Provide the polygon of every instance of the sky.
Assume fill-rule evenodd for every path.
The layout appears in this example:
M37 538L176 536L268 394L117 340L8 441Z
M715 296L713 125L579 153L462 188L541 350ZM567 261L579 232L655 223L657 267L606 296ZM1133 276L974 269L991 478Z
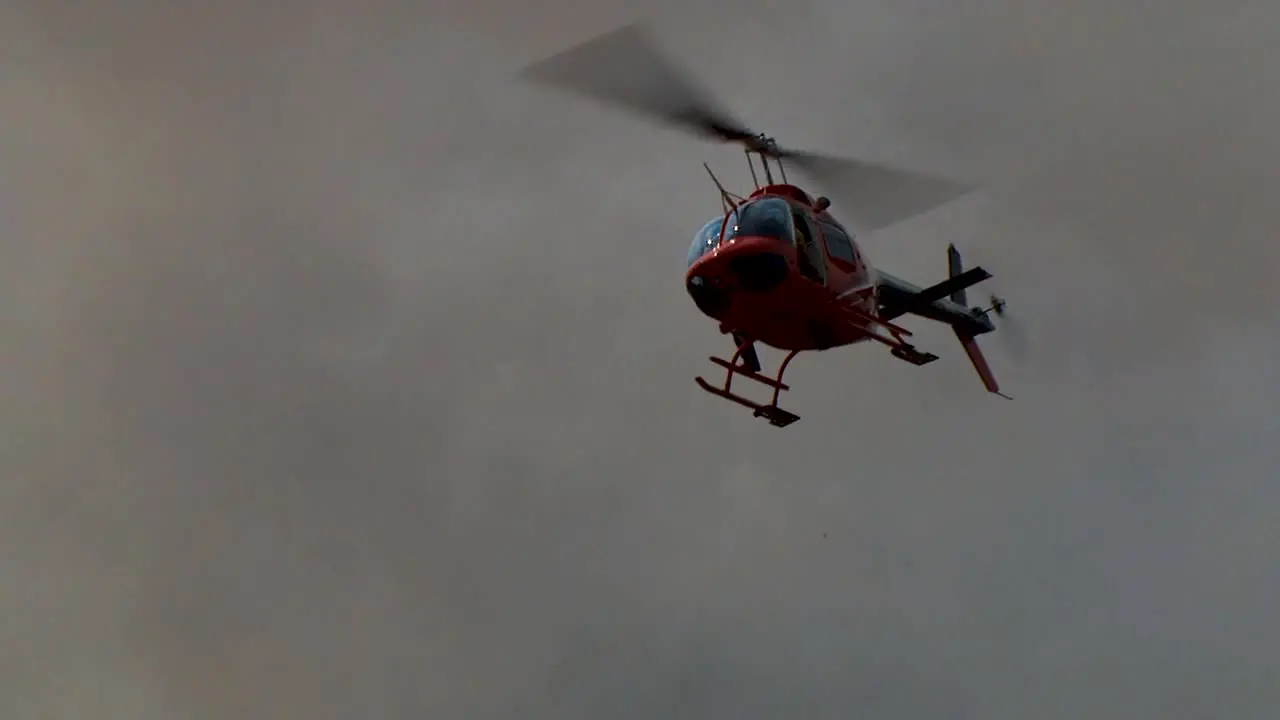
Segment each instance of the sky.
M1278 317L1270 292L1280 275L1280 99L1266 69L1280 64L1280 11L1249 2L802 0L786 3L497 1L15 2L0 9L0 592L0 713L9 718L494 718L949 718L1274 718L1280 705L1280 494ZM799 356L784 404L804 419L780 431L693 385L730 346L682 290L687 242L719 205L703 159L736 191L750 183L741 153L518 81L521 67L621 24L639 21L747 122L796 147L903 164L978 184L972 196L859 241L874 263L920 285L941 279L949 242L996 275L989 287L1009 300L1008 330L982 339L1011 403L988 396L946 328L910 323L937 363L917 369L869 346Z

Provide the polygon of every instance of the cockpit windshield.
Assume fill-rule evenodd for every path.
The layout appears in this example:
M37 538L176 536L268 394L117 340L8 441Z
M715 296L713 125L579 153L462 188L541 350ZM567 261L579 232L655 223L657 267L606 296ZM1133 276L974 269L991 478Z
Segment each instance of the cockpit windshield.
M776 197L765 197L748 203L728 214L723 240L727 241L736 237L764 237L782 240L794 245L794 227L792 222L790 205L783 199ZM726 218L721 216L709 220L695 236L689 250L687 264L691 265L716 246L721 239L720 234Z
M739 210L735 225L731 226L725 233L726 241L732 237L763 237L783 240L789 243L794 243L794 227L792 221L790 205L783 199L776 197L765 197L746 204Z
M720 238L720 232L725 219L723 215L709 220L694 237L688 253L687 264L690 266L717 245Z

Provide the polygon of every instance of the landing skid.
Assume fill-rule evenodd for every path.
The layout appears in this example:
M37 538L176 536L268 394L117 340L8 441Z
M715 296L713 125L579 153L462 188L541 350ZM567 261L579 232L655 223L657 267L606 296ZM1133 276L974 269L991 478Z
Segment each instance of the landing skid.
M790 361L800 352L792 350L781 363L776 376L772 378L751 370L747 363L739 362L743 354L751 346L751 341L747 340L738 347L731 360L727 361L717 357L710 357L710 361L726 369L726 377L722 387L713 386L700 376L695 378L698 385L707 392L751 409L755 417L763 417L774 427L785 427L799 420L799 416L778 407L779 393L790 389L781 380ZM732 383L735 374L773 388L771 401L767 404L760 404L732 392Z
M917 366L922 366L939 359L937 355L919 350L913 346L905 344L891 349L891 355Z
M895 324L870 315L855 307L846 304L841 306L847 320L867 333L870 338L889 347L893 356L917 366L923 366L939 359L937 355L919 350L907 340L913 333Z

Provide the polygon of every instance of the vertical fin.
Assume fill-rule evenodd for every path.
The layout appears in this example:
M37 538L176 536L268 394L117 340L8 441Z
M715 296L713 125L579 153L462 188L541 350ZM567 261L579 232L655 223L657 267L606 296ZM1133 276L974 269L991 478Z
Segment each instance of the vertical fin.
M975 338L959 329L952 328L988 392L998 395L1006 399L1013 399L1001 392L998 383Z
M953 278L963 273L963 266L961 256L958 250L952 244L947 247L949 277ZM968 307L967 300L967 295L965 289L961 289L951 294L950 299L961 306Z

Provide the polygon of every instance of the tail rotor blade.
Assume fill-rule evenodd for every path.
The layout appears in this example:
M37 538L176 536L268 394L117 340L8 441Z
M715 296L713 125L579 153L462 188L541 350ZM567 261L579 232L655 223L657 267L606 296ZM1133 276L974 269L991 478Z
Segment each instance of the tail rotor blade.
M988 312L996 317L994 321L996 328L995 336L1009 356L1017 362L1025 362L1030 354L1031 342L1025 325L1017 315L1009 312L1006 301L994 293L991 297L991 306Z
M1005 347L1011 357L1019 362L1025 362L1031 354L1031 343L1025 327L1016 316L1011 316L1006 313L997 320L998 327L996 335L1004 338Z

